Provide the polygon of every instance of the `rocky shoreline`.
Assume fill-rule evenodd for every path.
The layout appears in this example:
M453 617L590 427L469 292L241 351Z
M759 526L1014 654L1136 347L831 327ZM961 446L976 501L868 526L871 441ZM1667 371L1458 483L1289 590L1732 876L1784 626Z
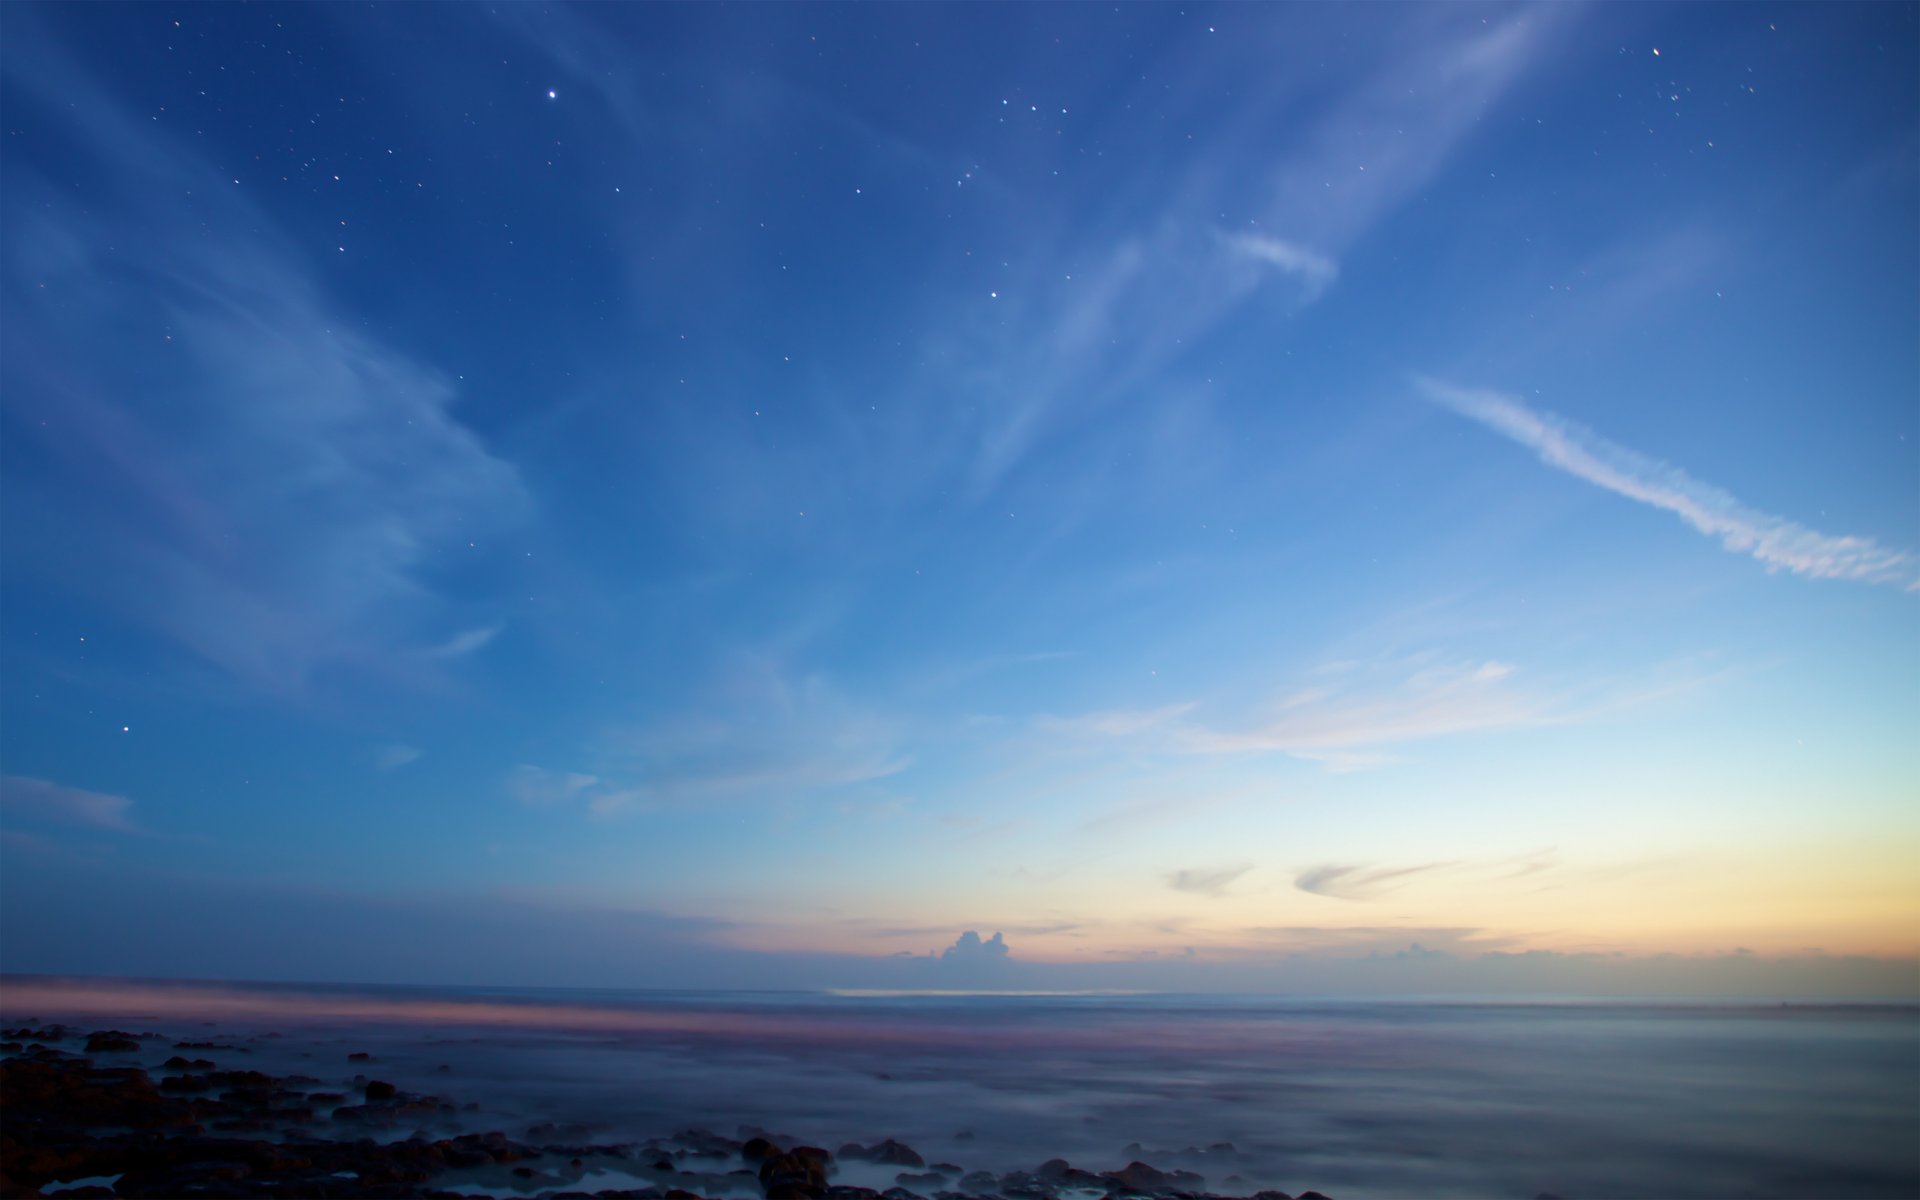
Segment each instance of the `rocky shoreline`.
M203 1197L438 1198L472 1200L491 1195L548 1200L690 1200L761 1195L768 1200L1233 1200L1193 1170L1160 1170L1138 1158L1117 1169L1093 1172L1057 1159L1001 1175L925 1158L901 1142L846 1143L833 1151L746 1126L731 1137L699 1129L641 1142L597 1143L586 1129L539 1124L518 1141L502 1131L455 1132L479 1106L407 1091L363 1073L333 1081L233 1067L246 1048L216 1041L174 1041L157 1080L144 1068L111 1065L114 1058L169 1045L156 1034L29 1024L0 1033L0 1197ZM1241 1193L1249 1200L1329 1200L1317 1192L1264 1191ZM834 1181L844 1171L893 1176L884 1189ZM348 1054L348 1067L372 1064L369 1054ZM1207 1153L1230 1157L1234 1148L1223 1143Z

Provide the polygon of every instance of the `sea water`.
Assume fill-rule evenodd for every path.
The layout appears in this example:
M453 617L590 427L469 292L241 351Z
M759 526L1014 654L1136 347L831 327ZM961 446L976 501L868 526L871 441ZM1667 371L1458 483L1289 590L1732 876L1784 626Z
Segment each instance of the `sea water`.
M28 1017L243 1044L245 1059L202 1051L224 1066L308 1074L336 1084L359 1072L481 1108L461 1115L465 1127L525 1137L536 1123L578 1126L560 1141L631 1142L699 1126L732 1136L745 1125L828 1148L895 1137L933 1161L1002 1173L1061 1157L1091 1171L1113 1170L1133 1159L1200 1172L1215 1192L1317 1189L1340 1200L1403 1197L1903 1197L1920 1196L1920 1009L1910 1004L1580 1000L1404 1000L1144 995L966 995L715 993L193 985L12 978L0 986L0 1011L10 1025ZM893 1171L853 1167L840 1181L887 1187ZM151 1046L152 1065L172 1053L171 1040Z

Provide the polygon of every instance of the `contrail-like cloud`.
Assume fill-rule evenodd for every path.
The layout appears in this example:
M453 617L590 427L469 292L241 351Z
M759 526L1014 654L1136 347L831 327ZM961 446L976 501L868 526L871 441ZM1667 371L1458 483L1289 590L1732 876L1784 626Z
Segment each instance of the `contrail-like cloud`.
M1718 539L1726 549L1752 556L1772 570L1786 570L1803 576L1895 585L1909 591L1920 591L1920 558L1909 552L1886 547L1867 537L1827 535L1782 517L1755 510L1720 488L1694 479L1678 468L1618 444L1585 427L1550 413L1536 411L1516 398L1491 391L1461 388L1416 375L1415 382L1432 401L1534 450L1543 462L1615 493L1673 513L1699 531Z

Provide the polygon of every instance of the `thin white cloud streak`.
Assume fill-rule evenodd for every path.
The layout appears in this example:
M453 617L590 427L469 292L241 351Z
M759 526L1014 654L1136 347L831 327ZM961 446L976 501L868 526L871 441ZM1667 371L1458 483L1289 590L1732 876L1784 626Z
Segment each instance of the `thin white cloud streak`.
M1307 289L1308 298L1316 297L1338 278L1339 266L1332 258L1279 238L1253 233L1243 233L1224 236L1225 245L1244 256L1265 263L1300 279Z
M1392 679L1369 678L1340 690L1317 686L1281 696L1263 715L1226 727L1188 718L1198 709L1192 702L1148 710L1101 711L1073 717L1034 717L1031 728L1043 735L1081 741L1124 741L1139 749L1160 753L1205 755L1276 752L1319 763L1334 773L1364 770L1395 761L1380 748L1445 736L1542 726L1574 719L1577 711L1568 697L1543 696L1512 685L1515 669L1510 664L1490 661L1423 668Z
M914 759L901 748L906 736L898 721L853 701L821 675L790 673L775 655L736 653L674 716L640 722L604 733L585 757L593 773L554 771L532 766L517 767L507 780L507 792L524 803L543 806L579 801L595 816L699 802L782 803L832 798L844 803L846 789L883 780L909 770ZM891 797L867 798L855 808L873 813L894 807Z
M13 819L79 826L121 833L140 832L128 816L133 802L127 797L66 786L36 778L8 775L0 777L0 812Z
M1536 410L1514 397L1487 390L1462 388L1417 375L1414 380L1431 401L1535 451L1542 462L1604 489L1676 515L1699 532L1718 539L1725 549L1750 556L1768 567L1818 579L1843 579L1920 590L1920 557L1881 545L1870 537L1826 535L1785 518L1752 509L1722 489L1694 479L1679 468L1615 443L1590 429L1556 415Z
M1277 80L1270 95L1249 97L1250 124L1221 133L1202 146L1170 197L1156 186L1118 196L1106 212L1080 213L1037 260L1031 278L1000 292L1005 331L974 351L982 362L968 386L969 401L982 411L970 489L976 500L993 491L1036 448L1152 380L1249 300L1276 270L1298 286L1289 299L1296 309L1315 302L1338 277L1340 257L1389 213L1439 173L1454 150L1528 67L1578 6L1524 8L1491 21L1439 8L1414 18L1419 26L1389 40L1379 58L1327 85L1332 97L1303 131L1278 124L1294 83ZM1228 208L1257 214L1256 230L1222 231L1216 215ZM1063 280L1060 263L1095 263ZM1143 210L1159 214L1143 224L1131 215ZM1154 107L1165 100L1156 84Z
M459 632L445 642L428 650L429 657L444 659L460 658L475 652L490 644L502 631L503 626L497 625L475 628Z
M423 753L419 748L404 744L390 744L379 749L375 756L375 768L381 771L392 771L418 760Z

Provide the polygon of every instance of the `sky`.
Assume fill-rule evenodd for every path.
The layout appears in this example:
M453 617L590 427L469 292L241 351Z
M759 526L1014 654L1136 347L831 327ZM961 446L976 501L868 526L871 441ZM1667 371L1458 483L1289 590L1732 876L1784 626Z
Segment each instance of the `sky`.
M18 5L0 23L0 970L16 973L581 986L932 987L1891 993L1920 987L1920 6L1866 5Z

